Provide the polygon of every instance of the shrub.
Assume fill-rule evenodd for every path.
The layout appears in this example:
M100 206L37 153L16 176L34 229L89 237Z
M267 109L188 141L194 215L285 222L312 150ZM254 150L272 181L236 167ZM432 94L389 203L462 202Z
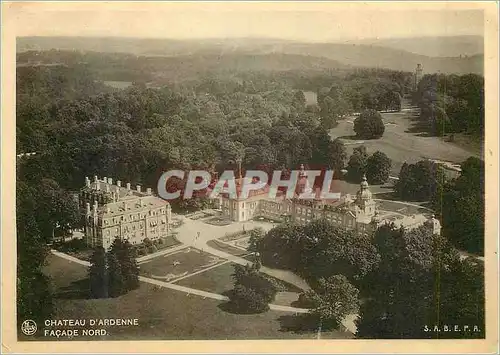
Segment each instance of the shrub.
M359 138L366 139L376 139L381 138L385 130L385 127L381 115L378 111L370 109L364 111L355 119L354 124L354 130Z

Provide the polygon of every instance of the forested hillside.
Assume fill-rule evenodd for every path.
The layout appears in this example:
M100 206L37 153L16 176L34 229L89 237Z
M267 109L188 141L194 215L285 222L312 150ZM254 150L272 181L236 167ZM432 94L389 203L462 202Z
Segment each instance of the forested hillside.
M17 48L18 53L29 51L43 51L55 49L70 51L120 53L130 53L133 57L140 56L148 57L157 56L167 58L170 62L178 57L189 62L199 63L203 59L206 65L211 66L219 62L224 65L226 61L246 61L248 57L267 58L280 57L285 64L288 60L295 61L294 56L314 57L304 62L310 68L316 67L320 57L323 64L329 61L337 61L337 65L330 62L331 67L345 66L358 67L372 67L406 71L413 71L417 64L421 63L428 73L438 72L463 74L468 73L483 74L483 53L479 52L467 57L456 55L435 56L425 55L420 52L411 53L408 51L376 43L361 44L357 43L306 43L276 39L247 38L231 39L176 40L166 39L116 38L56 37L22 37L18 39ZM442 39L440 46L449 46L448 42L453 42L453 37Z

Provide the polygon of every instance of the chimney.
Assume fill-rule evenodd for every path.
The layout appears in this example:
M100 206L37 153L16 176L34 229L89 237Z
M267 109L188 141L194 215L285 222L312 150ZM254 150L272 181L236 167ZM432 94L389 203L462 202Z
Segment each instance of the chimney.
M96 182L96 186L95 184L96 188L96 190L99 191L100 189L100 182Z
M125 200L123 203L123 208L126 212L127 208L127 204Z
M130 190L131 189L131 185L132 184L128 183L126 185L127 190Z
M118 179L116 183L118 187L121 187L121 181L119 180Z
M90 215L91 214L91 210L90 203L87 202L86 205L86 211L87 215Z
M97 212L98 207L98 203L96 199L94 202L93 211L95 215Z
M107 183L107 177L104 177L103 180L104 183Z
M108 178L108 184L111 185L113 184L113 179L112 178Z
M94 176L94 182L98 182L98 176L96 176L98 175Z
M139 185L137 185L136 188L137 188L137 192L139 192L140 194L141 190L141 186Z
M144 202L142 198L140 198L139 201L140 206L143 207L144 206Z
M85 177L85 181L86 187L90 187L90 179L87 177Z
M152 194L152 189L151 188L147 188L147 194L150 195Z

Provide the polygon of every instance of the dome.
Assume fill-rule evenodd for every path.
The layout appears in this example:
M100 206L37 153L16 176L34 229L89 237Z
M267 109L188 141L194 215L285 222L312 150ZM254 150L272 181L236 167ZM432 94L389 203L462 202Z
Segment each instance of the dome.
M365 175L363 175L362 181L360 184L360 189L357 193L357 198L360 199L364 200L368 200L372 198L372 194L370 190L368 188L369 186Z

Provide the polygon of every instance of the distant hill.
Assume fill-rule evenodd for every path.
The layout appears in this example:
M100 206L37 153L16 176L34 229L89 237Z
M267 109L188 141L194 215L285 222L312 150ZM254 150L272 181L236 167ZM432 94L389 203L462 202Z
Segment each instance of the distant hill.
M382 39L371 39L356 41L356 44L373 45L402 50L417 54L433 57L449 57L472 56L484 54L484 37L470 35L468 36L447 36L425 37L400 38Z
M333 69L348 66L355 67L375 67L406 71L413 71L417 64L423 64L424 72L429 73L437 72L462 74L467 73L483 74L483 54L466 57L436 57L408 52L409 51L370 44L338 43L305 43L275 39L238 38L230 39L184 40L160 39L116 38L66 37L19 37L17 43L17 51L58 49L67 50L106 52L120 52L146 56L183 57L182 60L193 61L188 56L200 57L207 56L219 58L220 65L227 61L242 68L246 65L261 67L267 64L279 71L280 65L276 60L282 60L282 70L293 69L297 65L302 69L327 66L331 64ZM301 56L288 58L282 55ZM197 62L202 66L209 63ZM237 56L243 57L237 60Z

